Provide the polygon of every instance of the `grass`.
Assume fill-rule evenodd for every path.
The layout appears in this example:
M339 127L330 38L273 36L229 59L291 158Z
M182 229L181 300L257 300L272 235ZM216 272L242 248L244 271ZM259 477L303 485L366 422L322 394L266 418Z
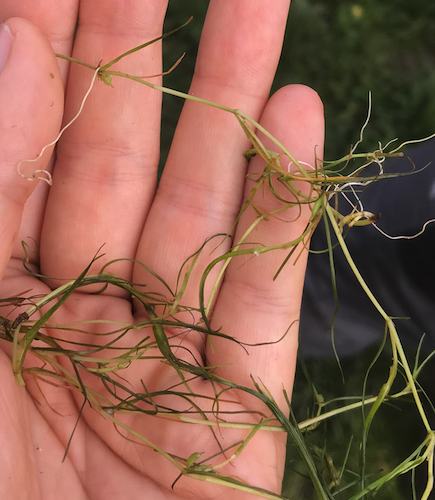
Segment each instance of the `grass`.
M391 471L398 462L411 454L416 444L425 438L425 429L419 422L418 414L411 398L405 398L382 406L371 427L367 448L368 475L372 481ZM349 398L360 395L365 373L376 352L376 348L369 348L355 356L342 359L341 361L346 383L342 384L340 371L334 358L308 359L304 361L305 369L311 376L308 383L300 362L298 366L292 403L298 422L310 417L315 408L312 383L326 401L335 398ZM350 483L359 479L360 459L360 444L363 432L363 419L361 410L357 409L341 415L328 422L321 424L314 430L306 435L308 448L316 447L330 457L335 468L328 468L327 460L318 460L328 484L333 481L333 472L340 475L348 446L350 450L345 466L342 483ZM310 480L294 446L289 442L285 476L283 484L283 493L290 498L305 500L316 499ZM375 497L379 500L408 500L412 498L412 479L409 473L396 478L379 490ZM385 380L391 363L391 350L386 349L382 354L370 378L367 393L372 393L378 390L380 381ZM334 496L338 500L346 500L358 492L359 482ZM420 471L416 480L418 492L421 496L427 476ZM427 387L430 382L430 374L434 366L434 362L423 371L423 385Z

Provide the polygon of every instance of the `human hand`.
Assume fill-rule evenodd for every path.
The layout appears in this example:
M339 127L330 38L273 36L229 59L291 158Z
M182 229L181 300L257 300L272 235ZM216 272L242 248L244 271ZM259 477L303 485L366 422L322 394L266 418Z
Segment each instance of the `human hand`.
M40 253L30 255L30 267L46 276L71 280L84 270L103 243L105 255L90 270L96 273L103 263L120 257L141 261L174 287L181 264L211 236L230 231L250 186L245 173L261 171L261 159L255 157L248 166L241 153L251 146L234 116L195 102L186 102L159 187L156 193L160 124L161 93L126 79L114 80L114 89L99 83L91 93L80 117L63 135L51 160L47 151L38 162L23 165L26 175L43 168L53 171L53 186L19 177L16 165L25 158L33 158L56 137L63 118L65 124L77 112L92 75L88 69L56 60L53 51L95 64L106 62L129 49L160 35L167 2L160 0L122 2L41 0L25 8L13 0L2 0L0 21L6 21L12 33L12 46L0 77L0 160L2 167L0 189L0 259L1 297L45 295L60 284L55 279L36 279L24 270L21 242L34 238ZM249 494L183 476L172 491L170 487L178 472L174 465L150 448L133 443L116 432L111 421L86 405L63 464L62 459L83 402L82 394L46 384L25 375L26 387L20 387L11 369L11 344L3 340L0 361L0 437L1 447L0 498L72 498L246 498ZM245 111L278 138L300 160L312 164L323 145L323 108L315 92L301 86L287 87L267 100L281 50L289 0L276 0L272 9L267 2L247 0L235 2L211 0L190 94ZM284 257L273 252L256 259L243 259L230 265L213 308L212 326L242 342L256 343L276 340L299 315L306 256L286 267L275 284L271 278ZM182 341L183 352L176 354L191 362L206 359L209 366L222 365L213 373L252 388L251 374L262 381L284 410L282 384L291 392L297 346L297 328L293 328L281 343L248 349L249 353L225 340L213 338L214 352L201 335L192 333ZM278 493L283 475L286 436L283 432L258 433L238 458L221 471ZM119 419L173 455L184 457L202 450L207 457L220 450L207 426L188 425L141 414L119 415ZM57 324L101 320L133 324L147 316L127 295L111 288L96 296L81 288L54 315ZM120 373L133 391L156 391L178 381L173 368L159 359L132 364ZM114 69L141 76L161 73L161 45L157 43L120 61ZM294 239L307 224L308 210L291 225L274 219L256 229L254 240L269 245ZM140 266L123 259L108 270L134 283L147 283L148 290L163 292L162 285ZM209 250L202 252L182 301L197 307L200 275L211 259ZM239 402L238 410L265 410L259 402L245 395L225 393L225 398ZM247 430L222 429L216 434L223 448L247 435ZM198 378L188 383L195 392L214 397L213 386ZM247 211L236 225L236 240L256 218L254 211ZM119 343L133 345L151 331L131 330ZM95 334L110 331L110 325L97 323L87 327ZM265 194L263 208L272 209L277 200ZM89 342L89 334L74 333L74 342ZM240 420L258 422L256 413L239 415ZM180 400L164 400L168 406L180 407ZM234 408L234 404L221 403L219 412ZM73 44L78 8L80 24ZM47 333L58 337L66 334L52 329ZM95 337L96 346L108 340ZM13 311L2 308L2 317Z

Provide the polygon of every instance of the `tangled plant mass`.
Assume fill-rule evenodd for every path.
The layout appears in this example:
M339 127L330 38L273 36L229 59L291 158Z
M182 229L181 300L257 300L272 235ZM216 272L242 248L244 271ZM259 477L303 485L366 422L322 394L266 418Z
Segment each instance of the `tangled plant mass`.
M372 482L365 481L361 472L363 487L353 500L376 490L393 478L426 462L429 480L422 499L428 499L433 486L433 453L435 438L422 404L416 380L424 362L410 367L393 322L372 294L351 258L343 234L345 228L376 223L378 216L364 209L359 199L357 189L381 179L403 174L384 173L383 165L385 158L402 155L401 150L406 143L386 152L389 146L367 153L356 153L362 136L349 153L339 160L308 165L298 161L283 145L258 123L241 111L156 85L139 77L109 69L120 59L153 43L161 37L133 49L98 67L64 56L58 56L94 70L92 82L76 115L51 144L55 143L66 128L79 117L87 97L98 80L113 87L112 77L128 78L162 92L218 108L235 116L252 145L244 157L261 156L264 166L263 171L250 176L252 184L251 192L236 221L247 210L254 210L258 216L240 239L232 242L229 251L220 251L222 241L231 238L230 234L214 236L185 261L179 272L177 287L173 289L151 269L140 263L166 290L165 294L155 293L144 286L129 282L112 274L109 268L116 260L105 264L97 274L88 274L90 267L103 255L100 250L79 277L60 286L44 297L17 296L1 300L5 305L28 308L15 317L0 317L0 337L13 344L13 370L20 383L24 385L23 374L32 376L43 392L45 383L81 393L84 400L79 414L88 406L114 424L114 432L119 432L124 438L152 448L172 464L174 469L174 487L182 475L243 490L264 498L277 499L283 497L219 471L242 453L249 453L248 443L260 433L286 431L305 461L319 499L331 499L333 491L339 484L328 485L319 470L312 452L305 443L303 432L340 413L366 407L364 440L379 408L386 400L411 394L428 435L412 455L382 477ZM392 347L393 359L388 379L375 396L326 412L320 411L316 417L297 423L291 412L289 395L284 394L289 406L290 418L280 409L273 397L255 373L251 374L253 387L243 386L214 374L216 367L184 360L182 338L193 332L205 336L212 346L214 337L220 337L242 349L247 346L218 329L212 329L210 322L214 297L229 263L243 254L258 259L264 253L286 249L286 257L272 279L276 279L285 265L292 265L291 259L297 260L299 251L307 247L312 233L322 221L327 229L329 252L332 260L333 238L330 233L331 228L358 281L385 321ZM100 292L109 286L120 288L141 305L148 316L145 321L133 324L111 324L98 339L86 329L87 321L77 324L52 323L52 316L79 288L100 285ZM176 456L152 442L152 438L126 423L125 415L140 415L208 427L220 451L207 457L200 448L186 457ZM298 238L274 246L246 243L258 224L267 224L270 219L281 218L291 209L290 223L308 207L312 211L309 220ZM167 387L158 391L148 390L144 384L140 392L133 390L122 374L133 365L157 359L169 366L173 372ZM215 242L214 259L203 271L199 291L199 308L184 303L183 296L199 257L206 245ZM229 389L246 393L262 403L262 411L246 413L246 421L232 398L226 396ZM220 443L221 428L245 429L244 437L223 448ZM257 201L267 189L279 202L279 207L271 212L262 212ZM148 328L153 332L132 345L125 345L124 338L129 331ZM400 364L405 374L406 385L399 393L389 394ZM214 390L214 397L198 393L195 388L197 380L209 380ZM350 202L350 212L344 215L338 211L337 198L341 194ZM209 297L205 298L205 285L215 267L220 266ZM89 334L89 343L75 342L74 331ZM357 159L362 163L348 176L342 171ZM32 178L42 178L51 184L51 175L38 170ZM278 153L264 146L260 134L273 143ZM379 168L376 174L365 175L366 168L374 164ZM165 327L175 333L168 340ZM57 335L44 333L46 329L57 331ZM17 167L22 176L21 165L28 160L23 160ZM168 402L178 401L176 405L168 406ZM287 330L298 327L293 323ZM75 437L72 429L70 441Z

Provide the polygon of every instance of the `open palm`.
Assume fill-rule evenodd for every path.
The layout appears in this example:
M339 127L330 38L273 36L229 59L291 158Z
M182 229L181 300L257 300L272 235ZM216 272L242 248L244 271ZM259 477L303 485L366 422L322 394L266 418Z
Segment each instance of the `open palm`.
M141 261L174 287L181 263L213 235L230 231L250 186L246 181L246 171L260 172L261 160L256 158L248 165L242 154L250 144L233 115L191 101L184 105L164 174L157 190L161 93L126 79L113 80L115 89L97 81L79 119L64 133L51 160L47 151L37 163L22 164L25 175L46 168L53 171L53 186L19 177L16 165L25 158L33 158L56 137L61 125L75 116L93 75L90 69L56 60L54 51L97 65L160 35L168 1L44 0L26 6L13 0L2 0L0 21L6 21L12 33L11 51L0 76L0 231L2 243L0 251L0 297L46 294L62 282L50 279L37 280L23 269L21 240L38 245L39 253L31 254L30 266L41 274L65 280L79 276L103 243L105 256L93 265L91 273L112 259L125 258ZM179 471L151 448L128 441L117 432L110 421L86 406L64 463L62 459L84 397L26 376L26 388L19 386L12 372L10 343L2 340L0 362L0 497L7 499L240 498L250 495L186 477L170 488ZM267 101L279 57L290 0L276 0L272 6L263 0L211 0L190 93L246 112L282 141L299 160L313 164L323 145L322 105L314 92L302 86L285 87ZM306 259L300 258L296 266L287 266L275 284L271 278L285 255L270 253L258 259L246 259L229 266L213 308L212 326L243 342L256 343L276 340L298 316ZM186 336L177 355L194 364L204 359L222 377L252 388L251 374L263 382L284 410L282 384L291 391L297 347L297 327L280 344L245 350L216 337L213 351L198 333ZM279 492L284 466L285 434L259 433L237 459L220 471L263 488ZM207 457L220 450L209 428L140 415L121 415L119 419L171 454L182 457L204 450ZM108 288L103 294L93 295L85 288L76 293L56 312L56 323L97 320L136 323L147 314L119 289ZM133 364L121 373L131 390L158 390L180 381L172 367L158 360ZM120 61L114 69L136 75L161 74L161 44L157 43ZM254 240L269 245L291 240L305 227L306 217L290 224L274 219L256 230ZM156 292L164 292L161 283L129 259L110 265L109 271ZM182 301L197 308L200 275L212 257L203 251ZM265 410L257 400L228 392L219 410ZM247 430L221 430L215 435L223 448L247 435ZM195 393L214 396L212 385L198 378L189 384ZM248 210L237 224L236 234L242 235L257 215ZM150 330L134 330L119 342L133 345ZM257 422L258 414L242 414L239 420ZM265 195L262 208L273 209L274 199ZM74 333L74 342L89 341L89 335ZM92 332L103 333L111 328L96 323ZM164 401L169 406L181 407L176 399ZM73 44L77 15L81 21Z

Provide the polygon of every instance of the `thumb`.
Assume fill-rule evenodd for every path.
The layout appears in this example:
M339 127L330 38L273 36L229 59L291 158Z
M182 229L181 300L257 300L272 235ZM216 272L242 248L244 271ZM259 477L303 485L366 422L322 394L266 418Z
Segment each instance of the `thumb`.
M30 181L20 175L17 167L22 160L37 158L43 147L55 138L59 130L63 113L63 90L56 58L47 39L38 29L29 22L20 18L12 18L0 26L0 242L0 281L3 277L4 272L10 258L14 242L17 236L25 203L39 181ZM52 147L47 149L38 161L22 163L20 170L26 177L31 178L35 171L45 169L52 152Z

